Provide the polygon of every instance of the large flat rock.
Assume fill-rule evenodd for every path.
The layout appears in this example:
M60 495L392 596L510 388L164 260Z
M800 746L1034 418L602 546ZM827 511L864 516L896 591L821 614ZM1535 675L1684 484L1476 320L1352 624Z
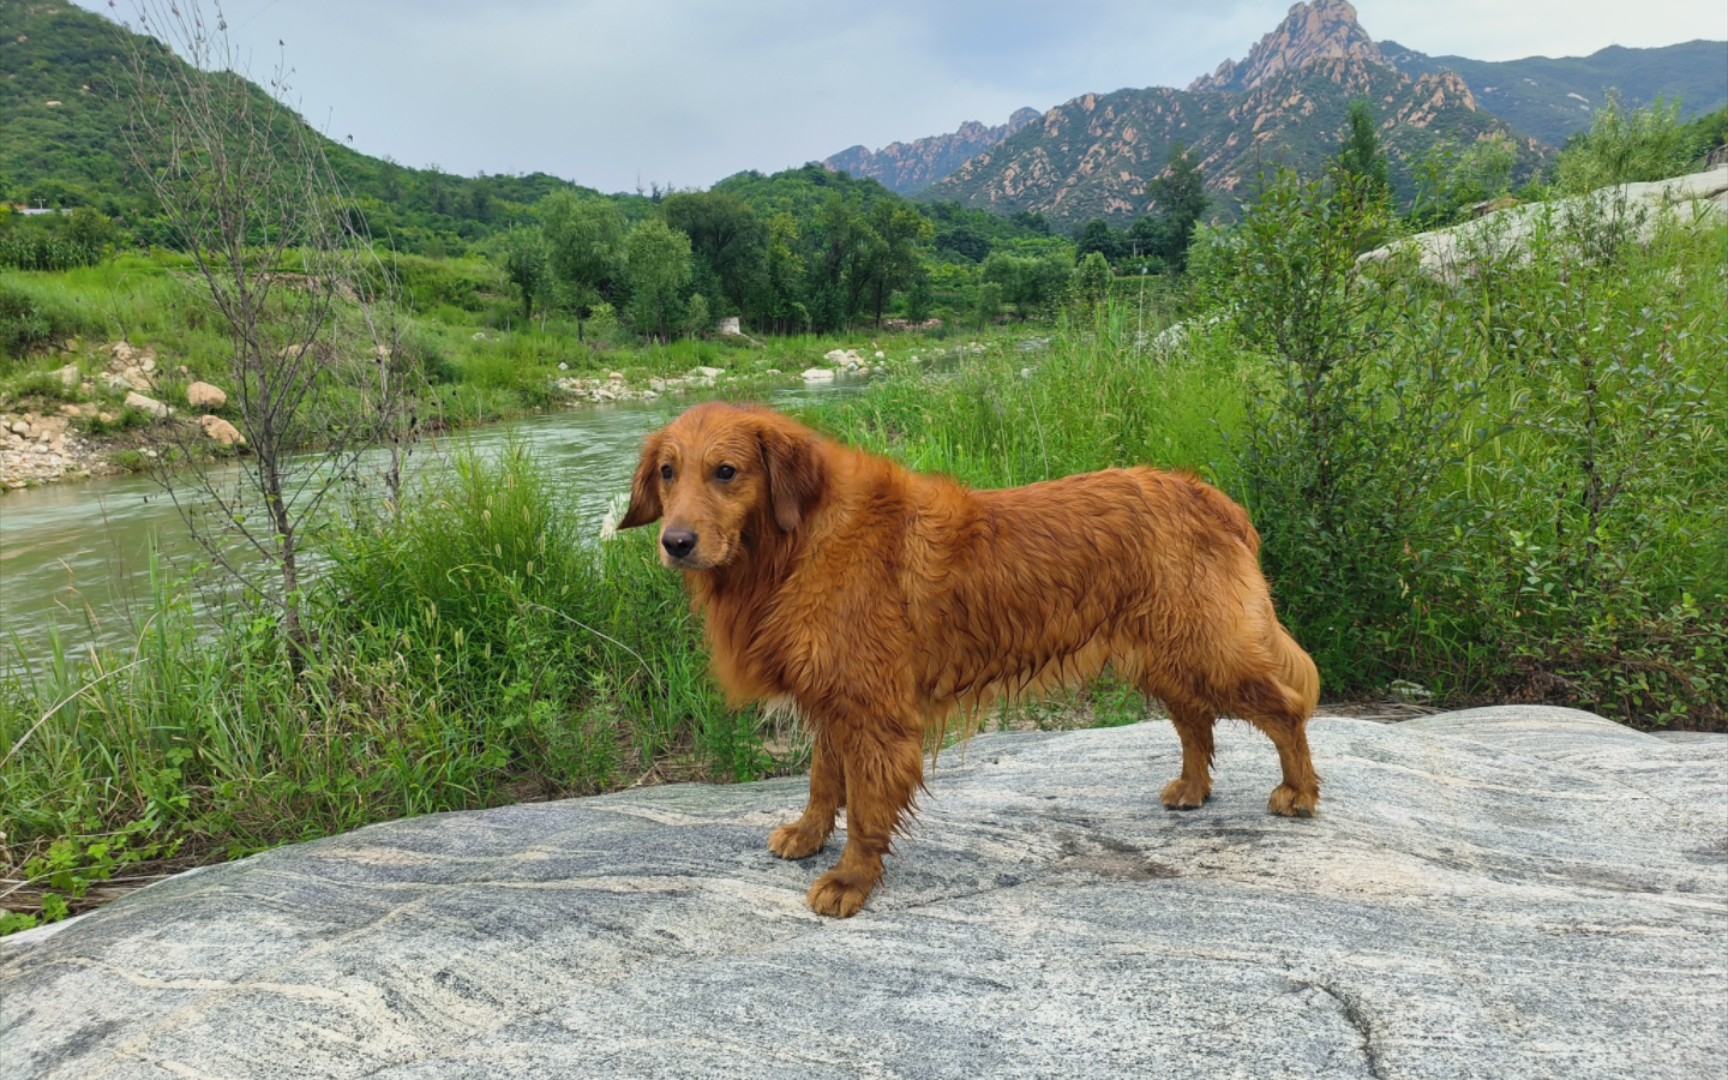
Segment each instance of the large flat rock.
M913 833L866 912L842 923L810 915L803 894L838 849L796 865L769 856L766 833L802 805L801 780L726 787L685 785L395 822L174 878L48 934L38 931L0 942L0 1072L9 1078L730 1076L889 1077L1063 1076L1696 1077L1721 1074L1728 1047L1728 736L1662 740L1566 709L1499 707L1392 725L1321 717L1311 729L1326 798L1312 821L1268 817L1263 803L1278 777L1271 744L1242 725L1221 730L1215 800L1199 813L1164 812L1156 792L1178 770L1178 742L1165 723L1077 733L986 736L943 756Z

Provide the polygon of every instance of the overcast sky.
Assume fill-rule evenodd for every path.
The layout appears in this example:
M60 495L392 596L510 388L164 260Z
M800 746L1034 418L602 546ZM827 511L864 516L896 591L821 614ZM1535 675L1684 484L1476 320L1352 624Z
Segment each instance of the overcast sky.
M651 183L703 187L744 168L770 171L819 159L858 142L871 147L951 130L970 118L1000 124L1019 105L1042 110L1089 91L1161 85L1182 87L1226 58L1239 58L1285 16L1289 0L878 0L308 0L229 0L224 6L233 35L252 52L254 77L267 75L283 40L300 109L319 128L367 153L462 174L544 171L611 192ZM1728 40L1728 5L1712 0L1358 0L1359 19L1368 35L1429 53L1491 60L1588 54L1608 45L1660 46L1698 38ZM108 0L74 0L82 6L112 14ZM130 21L131 0L115 0L122 21Z

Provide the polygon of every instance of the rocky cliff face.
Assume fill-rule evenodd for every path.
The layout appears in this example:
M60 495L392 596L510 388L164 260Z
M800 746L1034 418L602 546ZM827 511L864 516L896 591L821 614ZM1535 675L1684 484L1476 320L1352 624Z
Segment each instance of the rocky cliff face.
M945 177L966 160L997 145L1040 117L1039 111L1024 107L1015 111L1005 124L988 127L977 121L967 121L954 132L903 142L895 142L874 152L859 144L829 157L822 163L832 171L844 171L856 177L868 177L901 194L916 192Z
M1313 58L1299 67L1267 75L1250 91L1148 89L1082 96L1053 109L1037 124L960 166L950 177L927 189L927 196L1003 213L1033 209L1068 227L1099 216L1122 224L1151 209L1143 193L1146 183L1165 169L1172 146L1181 143L1196 155L1218 212L1230 217L1239 198L1247 198L1260 174L1284 165L1310 176L1337 152L1350 101L1369 99L1392 167L1394 187L1407 194L1412 190L1412 166L1442 139L1466 144L1486 137L1511 140L1528 167L1547 151L1480 109L1469 87L1455 74L1444 73L1413 79L1391 68L1354 57Z
M1199 77L1187 88L1192 92L1212 90L1251 91L1282 73L1294 71L1316 60L1350 59L1384 65L1388 64L1380 49L1358 23L1355 8L1345 0L1318 0L1293 5L1280 25L1256 44L1243 61L1225 60L1212 75Z
M949 177L928 189L929 196L1005 213L1034 209L1067 226L1101 216L1123 224L1150 209L1143 193L1147 182L1164 171L1172 145L1182 144L1196 154L1219 213L1229 216L1260 174L1284 165L1310 175L1337 152L1351 101L1369 100L1391 163L1394 185L1407 195L1414 188L1410 167L1442 139L1464 144L1491 137L1514 143L1527 169L1549 151L1481 109L1467 82L1449 70L1411 75L1396 68L1356 20L1354 8L1344 0L1316 0L1292 7L1283 22L1239 61L1229 61L1182 91L1165 88L1084 95L1051 110L1036 124L960 166Z

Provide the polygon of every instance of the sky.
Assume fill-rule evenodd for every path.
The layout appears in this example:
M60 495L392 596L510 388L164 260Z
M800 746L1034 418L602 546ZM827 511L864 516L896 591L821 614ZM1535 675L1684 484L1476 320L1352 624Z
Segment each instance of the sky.
M368 154L461 174L546 172L609 192L650 186L703 187L745 168L768 172L817 160L857 143L872 147L953 130L966 119L1000 124L1018 106L1043 110L1088 92L1161 85L1182 87L1226 58L1240 58L1286 15L1286 0L868 0L228 0L222 6L231 34L260 82L283 55L293 71L290 101L323 132ZM1588 54L1608 45L1660 46L1698 38L1728 40L1728 4L1714 0L1357 0L1358 20L1370 36L1428 53L1488 60ZM81 6L132 22L133 0L74 0Z

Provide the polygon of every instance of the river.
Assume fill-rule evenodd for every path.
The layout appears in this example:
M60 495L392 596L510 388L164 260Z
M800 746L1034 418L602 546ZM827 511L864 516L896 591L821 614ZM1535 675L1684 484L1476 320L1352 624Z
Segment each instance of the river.
M131 474L55 484L0 494L0 670L11 667L22 657L41 658L55 630L68 650L82 652L91 644L110 646L129 642L136 632L133 613L149 608L152 549L173 576L191 575L193 583L216 589L224 580L189 534L178 510L154 478ZM495 455L513 440L528 447L571 496L578 514L596 529L611 497L626 490L643 437L695 401L687 397L665 397L652 401L586 407L473 430L415 444L409 463L410 471L440 466L456 446L472 447L481 456ZM775 406L791 407L819 396L858 391L863 379L773 391L764 397ZM239 466L226 465L230 478Z

